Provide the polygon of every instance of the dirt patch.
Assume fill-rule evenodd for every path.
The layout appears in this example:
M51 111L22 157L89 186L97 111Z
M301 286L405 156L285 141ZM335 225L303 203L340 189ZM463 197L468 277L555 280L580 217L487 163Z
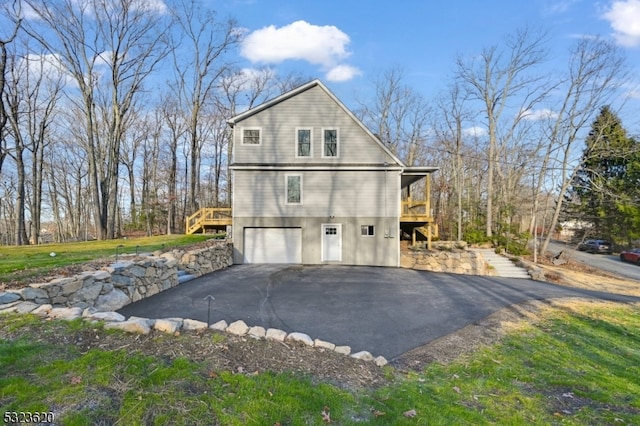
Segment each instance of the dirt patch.
M378 387L387 382L385 371L373 363L355 359L330 350L310 347L294 342L281 342L237 336L212 330L181 332L171 336L153 329L149 335L140 335L108 332L100 328L69 329L62 321L41 320L49 322L46 327L36 324L31 326L17 328L11 325L11 319L0 317L0 333L6 341L20 337L27 338L35 343L45 343L67 347L73 345L82 353L95 349L108 351L123 350L130 354L142 354L155 357L169 363L178 358L185 358L203 365L203 374L215 376L223 372L251 375L269 371L277 373L294 372L308 377L315 383L330 383L345 389L354 389Z
M552 412L560 416L564 415L569 416L577 413L584 408L588 408L591 410L601 412L609 412L614 411L618 413L622 413L634 415L640 414L640 410L631 406L614 406L591 399L578 396L572 391L575 389L565 388L541 389L524 387L531 394L539 394L544 395L551 407Z
M538 261L537 266L541 268L545 276L546 281L565 286L613 293L640 297L640 283L634 280L628 279L609 272L598 269L578 261L567 259L565 264L555 266L550 258L544 258Z

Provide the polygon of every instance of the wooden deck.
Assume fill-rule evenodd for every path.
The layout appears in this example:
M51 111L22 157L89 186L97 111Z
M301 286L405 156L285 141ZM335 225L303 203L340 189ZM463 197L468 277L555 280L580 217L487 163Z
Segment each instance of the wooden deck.
M401 206L400 226L404 232L412 236L413 244L415 244L417 235L424 235L430 243L431 237L437 236L438 232L434 219L429 213L430 207L429 201L415 201L410 197L406 200L402 201ZM200 232L205 233L209 230L213 229L222 231L226 230L227 226L232 225L232 208L202 208L186 219L186 234L192 234Z
M227 226L232 224L232 208L202 208L186 219L186 234L193 234L199 232L206 233L208 229L225 230Z
M402 201L400 221L400 227L403 233L411 235L412 243L415 247L419 235L426 239L428 248L431 249L431 239L438 236L438 227L430 213L430 204L429 200L421 201L415 201L410 196L407 200Z
M434 218L430 215L429 208L429 201L415 201L410 198L402 202L401 209L400 223L405 222L422 223L424 224L434 222Z

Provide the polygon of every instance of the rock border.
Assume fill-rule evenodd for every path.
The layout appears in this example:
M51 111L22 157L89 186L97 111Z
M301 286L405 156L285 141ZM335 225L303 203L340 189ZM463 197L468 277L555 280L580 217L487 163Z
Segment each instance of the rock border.
M191 319L175 318L151 319L132 316L128 318L114 311L100 311L92 307L87 308L73 307L55 307L50 304L39 305L29 301L15 301L0 306L0 314L12 313L21 314L33 314L46 319L72 321L78 319L104 322L104 329L115 329L130 333L147 335L153 330L173 335L181 331L192 331L213 330L230 334L236 336L244 336L256 339L262 339L280 342L293 342L310 347L328 350L356 359L374 363L380 368L389 363L384 356L376 357L367 351L352 353L350 346L340 346L318 339L312 339L309 335L299 332L287 332L274 328L265 329L260 326L249 326L242 320L233 321L230 325L224 319L210 325L205 322Z

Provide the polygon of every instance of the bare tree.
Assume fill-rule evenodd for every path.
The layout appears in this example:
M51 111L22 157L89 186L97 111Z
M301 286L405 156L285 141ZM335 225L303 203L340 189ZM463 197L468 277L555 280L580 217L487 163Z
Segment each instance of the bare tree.
M178 177L178 148L186 132L186 128L184 118L178 109L177 102L168 97L166 97L160 101L160 105L157 107L166 127L167 141L165 145L169 155L169 163L167 175L168 196L167 217L167 233L172 234L177 232L177 217L178 191L177 187ZM184 218L184 214L180 217Z
M524 113L530 110L545 97L549 89L544 78L530 74L545 58L547 53L545 47L546 37L544 33L536 33L525 28L506 38L503 49L496 45L483 50L481 54L470 59L459 57L457 61L457 76L468 92L469 99L478 101L482 104L488 135L488 147L487 160L488 164L486 208L486 236L491 237L493 233L494 201L494 183L500 145L507 146L512 142L514 133L524 117ZM514 102L519 106L514 108Z
M231 19L222 22L218 21L215 13L204 10L193 0L182 0L174 13L174 17L184 39L175 41L172 51L174 56L174 69L177 79L172 86L187 117L187 132L189 140L190 162L188 208L192 213L199 208L198 199L200 192L201 151L204 143L208 138L211 125L206 121L215 103L215 89L219 81L230 66L230 59L226 56L227 52L239 43L240 37L236 22Z
M613 105L619 89L630 80L624 57L618 48L610 42L600 39L584 38L577 43L570 53L567 73L561 84L561 96L558 107L550 118L547 133L548 143L544 152L542 164L537 182L540 187L549 172L556 172L559 187L555 205L545 238L540 248L540 253L545 253L554 230L557 226L565 196L573 178L580 166L580 161L576 161L576 143L582 140L583 134L602 105Z
M426 136L429 129L429 119L432 112L425 99L418 93L404 83L404 71L399 68L392 68L381 75L375 83L375 98L374 102L360 101L360 109L357 113L360 119L374 131L383 143L403 161L409 165L415 165L425 160Z
M11 156L15 162L18 177L17 186L17 219L15 244L20 245L29 243L28 230L34 243L38 242L41 224L43 173L45 148L51 143L49 128L55 117L56 107L62 85L61 75L50 67L46 57L25 54L20 59L14 53L9 82L6 87L4 100L10 111L8 116L15 144ZM29 205L31 229L27 229L25 211L27 203ZM30 177L30 196L27 200L27 183ZM24 158L27 152L31 152L30 159ZM24 51L29 52L27 44Z
M35 242L39 244L42 225L43 194L45 159L46 150L53 144L54 137L51 133L51 125L56 120L59 96L62 88L62 82L60 74L48 75L44 87L44 98L38 107L31 108L30 119L31 124L30 130L32 134L28 148L31 153L31 198L30 202L31 222L31 235ZM43 66L44 62L38 61L39 66ZM42 75L45 69L40 69ZM36 94L36 102L38 97Z
M458 84L454 82L449 88L445 95L438 103L438 108L440 112L438 123L433 126L439 141L443 146L448 154L452 157L452 164L454 180L453 188L456 194L456 218L457 230L456 234L458 242L463 239L463 190L464 168L462 159L462 155L464 142L463 126L472 118L472 114L465 106L465 95ZM439 175L446 175L444 172Z
M11 44L16 38L21 25L21 5L20 1L14 0L11 5L7 4L3 6L0 10L4 18L2 22L7 22L11 24L3 29L10 28L7 34L3 33L0 39L0 94L4 93L6 83L6 79L8 55L7 46ZM7 150L5 134L5 130L8 118L8 114L4 102L0 99L0 174L2 171L2 167L7 154Z
M295 74L291 74L281 77L277 76L269 67L258 71L248 72L241 70L230 69L219 82L218 93L216 100L216 107L219 119L226 119L218 128L219 142L226 147L226 175L231 176L228 160L232 157L233 145L231 135L226 124L226 120L244 111L252 108L271 98L291 90L311 80ZM228 178L226 182L226 196L229 201L233 192L232 179Z
M142 169L142 201L141 206L144 212L146 231L147 236L153 235L159 224L164 218L162 213L160 195L162 185L159 176L159 161L161 153L160 145L162 141L162 128L161 123L162 115L158 113L145 118L147 128L146 137L142 138L142 158L143 162Z
M128 179L129 193L129 211L130 223L133 228L137 228L139 212L136 200L136 185L137 181L136 176L136 162L142 142L149 131L149 123L141 116L136 111L135 116L132 115L133 120L126 137L122 142L123 148L120 153L120 160L126 171Z
M52 210L56 230L55 235L57 241L76 240L87 240L96 236L95 227L91 222L91 213L90 204L91 196L88 183L89 179L89 171L86 151L77 143L78 139L71 126L67 126L66 132L56 134L58 142L46 154L44 172L49 204ZM81 122L78 127L83 127Z
M207 175L207 182L210 189L210 200L208 204L217 207L223 204L230 207L230 198L227 196L223 196L225 187L226 187L224 180L226 176L227 145L229 140L228 126L226 122L227 117L223 117L220 111L216 109L211 114L212 123L210 143L208 145L208 149L204 151L205 163L209 163L209 169Z
M113 238L116 234L118 183L120 148L127 129L127 120L135 100L143 92L143 83L167 52L165 34L169 26L163 21L165 15L160 3L142 2L135 0L91 0L79 3L73 0L63 0L52 2L41 0L25 0L40 20L30 22L27 28L28 33L59 59L60 66L68 73L77 85L80 94L79 99L72 97L79 110L83 112L84 116L92 198L95 223L99 225L99 238ZM99 106L103 108L101 118L97 110Z
M2 198L0 198L0 242L7 245L15 243L15 229L16 218L15 210L16 188L14 176L9 175L5 175L0 181L0 193L2 194Z

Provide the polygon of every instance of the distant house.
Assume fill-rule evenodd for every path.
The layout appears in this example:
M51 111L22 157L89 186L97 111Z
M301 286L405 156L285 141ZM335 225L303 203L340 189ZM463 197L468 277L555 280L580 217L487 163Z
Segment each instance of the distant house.
M579 220L572 219L567 221L562 222L558 228L557 238L564 240L571 240L577 237L581 237L592 228L593 224L591 222Z
M278 263L400 266L400 233L431 236L433 232L429 204L429 175L438 169L434 167L407 167L373 134L317 79L228 120L233 130L232 174L233 192L232 212L234 255L234 263ZM422 179L426 188L422 201L413 201L409 188L411 184Z

